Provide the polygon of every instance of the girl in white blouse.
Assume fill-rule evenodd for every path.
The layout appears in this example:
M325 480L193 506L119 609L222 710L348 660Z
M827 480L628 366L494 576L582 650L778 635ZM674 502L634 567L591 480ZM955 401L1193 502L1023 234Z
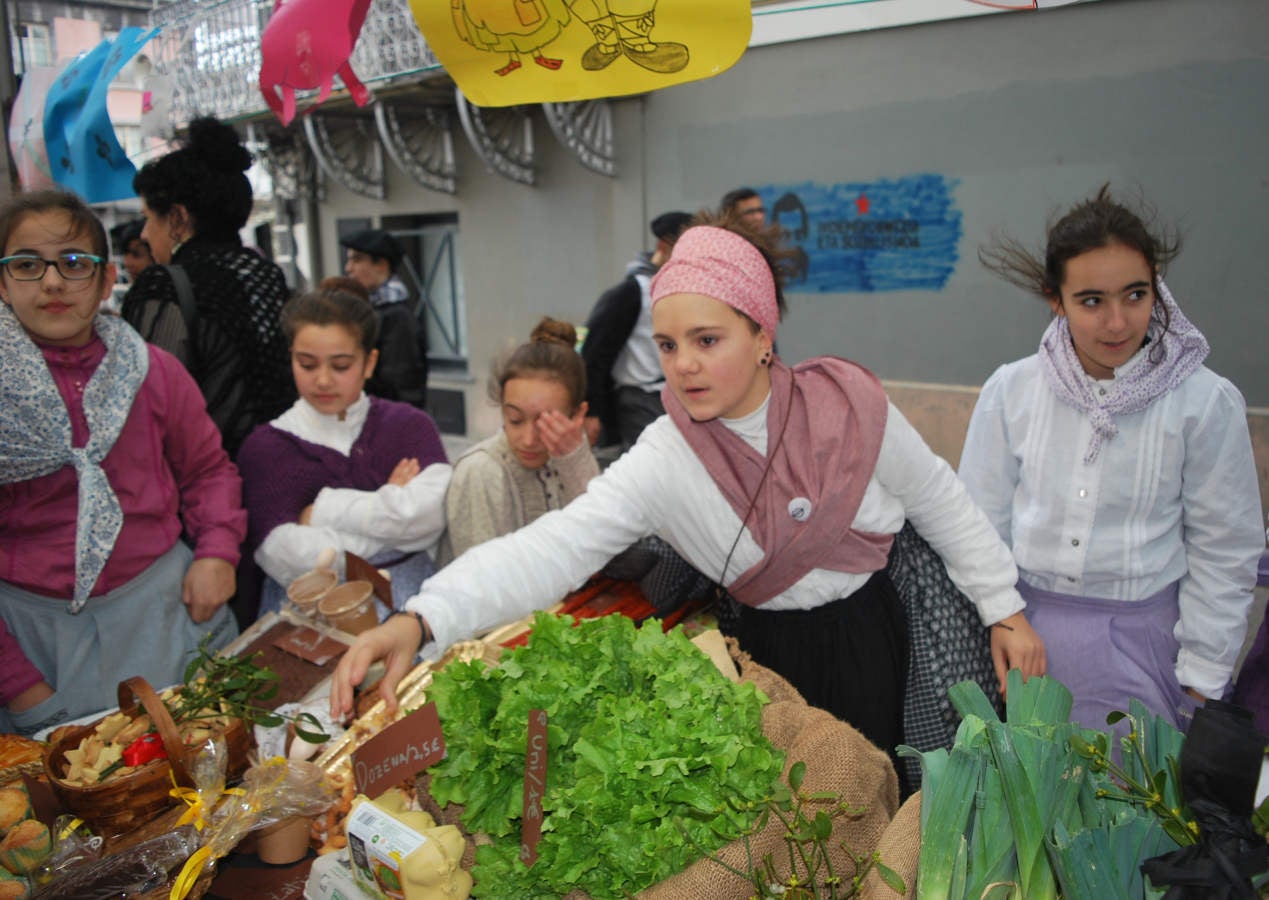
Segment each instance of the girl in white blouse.
M1161 268L1177 254L1176 238L1152 231L1135 212L1113 199L1105 185L1096 196L1075 206L1051 227L1042 259L1009 239L979 254L984 264L1013 283L1043 297L1055 314L1035 355L1000 367L985 384L970 423L959 474L1015 554L1028 617L1045 642L1049 673L1070 687L1076 700L1071 719L1089 727L1104 727L1107 713L1125 709L1132 696L1184 728L1197 702L1224 694L1243 641L1263 540L1258 486L1242 395L1231 383L1203 366L1208 343L1182 313L1161 278Z
M981 623L990 629L998 676L1014 665L1030 676L1044 670L1044 649L1025 620L1010 553L945 462L934 455L885 395L875 375L845 360L821 356L789 368L772 351L782 298L762 237L733 220L686 230L651 285L654 335L667 381L664 416L645 429L637 443L562 510L547 513L517 532L476 546L425 583L404 614L359 637L333 677L332 711L341 716L351 708L352 690L374 658L388 659L381 692L394 709L393 690L425 638L443 646L552 604L618 552L645 535L657 534L698 570L710 574L744 606L736 629L742 648L793 683L810 703L832 711L888 750L901 739L902 697L907 658L906 624L885 568L892 537L908 518L945 561L952 580L974 601Z

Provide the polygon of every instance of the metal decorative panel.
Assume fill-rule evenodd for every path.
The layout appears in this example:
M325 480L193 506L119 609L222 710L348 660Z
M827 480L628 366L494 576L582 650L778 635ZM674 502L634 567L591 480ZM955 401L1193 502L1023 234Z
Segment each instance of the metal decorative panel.
M613 122L611 106L605 98L567 103L543 103L542 107L547 123L561 144L573 153L584 166L609 177L616 177L616 167L614 152Z
M330 114L321 112L314 112L304 117L304 134L320 168L329 176L352 192L374 199L384 199L386 195L383 148L369 119L363 116Z
M456 87L455 99L461 123L474 150L491 170L511 180L531 185L535 182L535 153L531 118L523 107L485 108L469 103Z
M383 146L394 163L423 186L438 191L452 194L457 191L456 169L451 120L447 109L435 106L412 106L400 101L384 99L375 103L375 121Z

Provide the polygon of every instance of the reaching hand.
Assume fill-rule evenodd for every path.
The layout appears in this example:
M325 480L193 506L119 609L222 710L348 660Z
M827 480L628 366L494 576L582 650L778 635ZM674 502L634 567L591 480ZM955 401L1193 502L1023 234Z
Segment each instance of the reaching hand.
M419 462L416 458L403 458L398 463L387 480L386 484L405 487L421 470Z
M227 561L219 558L205 557L194 561L185 572L182 588L182 600L192 621L199 624L210 620L215 613L234 593L236 585L235 568Z
M379 685L379 691L390 714L395 714L398 704L395 687L414 665L414 658L423 637L418 620L414 616L402 615L389 617L384 623L357 636L355 642L343 655L332 678L330 709L332 717L337 721L344 721L354 710L354 688L364 680L371 663L383 659L387 670Z
M991 648L994 665L1002 696L1006 693L1007 673L1012 668L1020 668L1024 681L1034 675L1044 675L1047 667L1044 643L1029 623L1021 611L991 626Z
M538 433L551 458L562 458L573 452L587 440L584 425L587 404L582 403L576 413L571 418L556 410L547 410L541 413L536 422Z

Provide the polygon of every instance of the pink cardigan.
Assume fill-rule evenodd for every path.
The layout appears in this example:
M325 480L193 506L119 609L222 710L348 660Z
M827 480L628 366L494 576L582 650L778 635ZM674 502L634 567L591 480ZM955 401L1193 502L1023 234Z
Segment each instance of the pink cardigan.
M216 557L236 565L246 528L239 474L222 447L220 435L207 413L201 392L185 368L170 354L150 345L148 373L117 441L102 463L122 508L124 521L110 558L91 595L106 593L136 577L180 539L183 528L193 543L195 558ZM77 504L77 479L73 467L67 466L53 473L30 481L0 485L0 580L32 593L68 600L73 593ZM74 446L83 446L89 433L81 391L105 355L105 346L97 338L83 348L41 347L71 417ZM0 656L7 673L8 659Z

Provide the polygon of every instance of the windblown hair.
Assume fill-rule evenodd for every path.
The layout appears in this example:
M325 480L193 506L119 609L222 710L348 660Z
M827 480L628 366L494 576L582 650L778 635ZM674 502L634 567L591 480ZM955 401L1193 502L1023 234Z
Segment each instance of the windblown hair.
M979 249L978 256L984 266L1013 285L1045 299L1060 299L1068 261L1087 252L1118 243L1141 253L1152 273L1155 291L1166 267L1180 252L1180 238L1173 228L1156 225L1156 212L1141 199L1137 209L1113 199L1108 182L1092 197L1077 204L1048 227L1043 255L1034 252L1015 239L1001 235L990 245ZM1171 322L1164 304L1156 303L1152 315L1165 332Z

